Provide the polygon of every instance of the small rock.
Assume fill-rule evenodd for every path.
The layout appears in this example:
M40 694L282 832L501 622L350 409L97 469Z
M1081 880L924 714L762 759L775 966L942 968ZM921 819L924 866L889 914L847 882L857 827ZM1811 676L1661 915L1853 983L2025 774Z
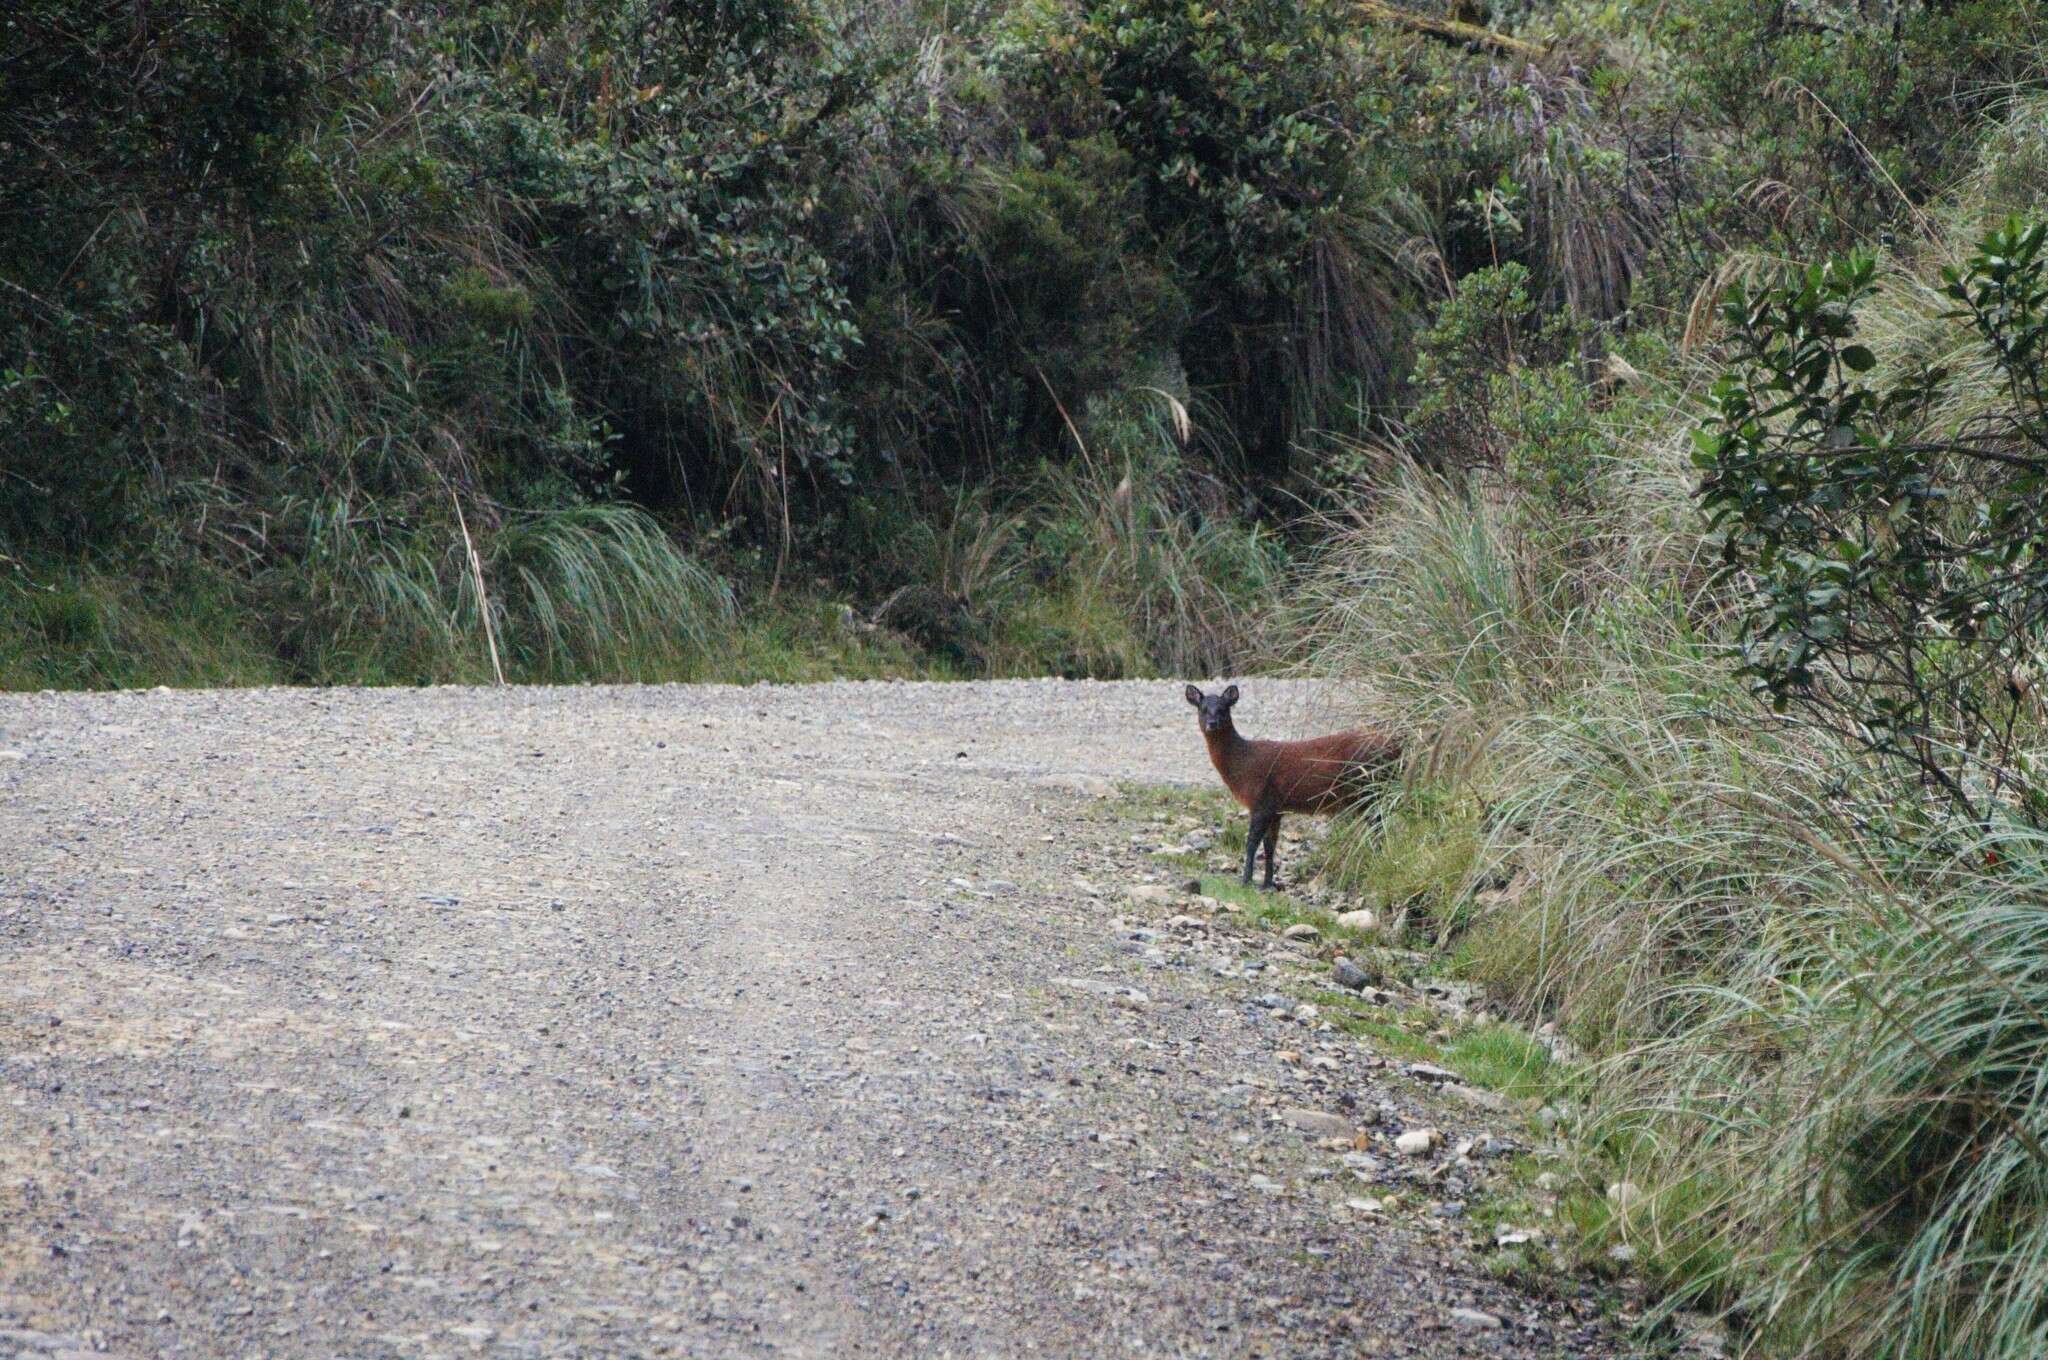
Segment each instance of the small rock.
M1287 1108L1279 1111L1279 1119L1290 1127L1311 1135L1321 1137L1349 1138L1353 1132L1351 1121L1340 1115L1303 1108Z
M1167 905L1173 902L1175 895L1173 890L1163 885L1153 884L1138 884L1126 888L1126 896L1133 901L1143 904L1154 905Z
M1314 1024L1320 1017L1320 1011L1311 1003L1302 1003L1294 1008L1292 1015L1296 1021L1305 1024Z
M1338 986L1353 990L1362 990L1372 982L1372 976L1346 958L1340 956L1334 962L1332 968L1332 979Z
M1441 1132L1433 1128L1407 1130L1395 1139L1395 1149L1407 1157L1424 1155L1442 1144L1443 1138Z
M1555 1193L1561 1185L1561 1179L1556 1173L1546 1171L1536 1176L1533 1183L1534 1188L1544 1193Z
M1372 931L1378 927L1378 918L1376 913L1368 909L1358 909L1340 913L1336 918L1339 925L1361 931Z
M1634 1262L1637 1256L1637 1250L1632 1246L1625 1243L1617 1243L1610 1247L1606 1254L1608 1258L1617 1264L1625 1266Z
M1612 1183L1607 1187L1606 1194L1608 1201L1618 1209L1625 1211L1642 1198L1641 1189L1635 1183L1624 1180Z
M1285 1010L1289 1008L1288 1000L1280 995L1268 993L1259 995L1254 998L1255 1005L1268 1010Z
M1510 1248L1529 1244L1535 1240L1536 1234L1529 1231L1503 1226L1495 1234L1494 1245L1498 1248Z
M1087 993L1109 999L1113 1004L1132 1009L1141 1009L1149 1003L1149 996L1139 989L1099 979L1067 976L1055 976L1050 980L1053 985Z
M1699 1357L1703 1360L1722 1360L1728 1353L1729 1339L1725 1328L1717 1322L1700 1314L1679 1312L1673 1314L1671 1320L1687 1355Z
M1553 1020L1544 1023L1535 1032L1536 1039L1551 1052L1553 1057L1560 1061L1576 1061L1580 1054L1572 1040L1561 1031L1557 1022Z
M1372 1214L1380 1212L1384 1208L1381 1200L1374 1198L1352 1198L1345 1201L1346 1207L1356 1212Z
M1047 775L1035 781L1038 787L1052 791L1075 794L1096 799L1106 799L1115 795L1115 787L1111 782L1098 776L1088 775Z
M1170 929L1203 930L1209 929L1209 923L1197 917L1183 914L1169 918L1164 924Z
M1452 1200L1433 1205L1430 1212L1435 1217L1443 1219L1457 1219L1463 1217L1465 1210L1464 1202Z
M266 925L274 927L288 924L297 919L295 915L288 913L271 913L266 918Z
M86 1341L68 1335L0 1327L0 1343L9 1347L9 1353L18 1346L26 1354L47 1350L86 1349Z
M1455 1082L1447 1082L1440 1089L1474 1107L1492 1112L1502 1112L1508 1108L1508 1101L1496 1092Z
M1479 1310L1467 1308L1456 1308L1449 1310L1448 1319L1453 1326L1462 1330L1477 1331L1490 1331L1502 1329L1502 1320L1496 1316Z
M1434 1084L1457 1081L1457 1074L1446 1069L1428 1064L1416 1063L1408 1066L1405 1070L1407 1074L1420 1080Z
M1321 938L1321 931L1311 923L1299 922L1285 928L1282 933L1284 939L1300 941L1317 940Z
M1286 1189L1284 1183L1262 1174L1254 1174L1249 1179L1249 1183L1253 1189L1265 1194L1276 1196L1284 1194Z

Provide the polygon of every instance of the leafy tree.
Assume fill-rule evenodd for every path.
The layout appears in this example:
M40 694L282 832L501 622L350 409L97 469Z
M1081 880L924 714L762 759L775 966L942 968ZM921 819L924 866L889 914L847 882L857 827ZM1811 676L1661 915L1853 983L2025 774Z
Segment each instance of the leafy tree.
M1733 330L1739 367L1714 387L1712 416L1696 436L1702 502L1721 539L1726 565L1749 589L1743 615L1743 670L1780 711L1794 708L1882 757L1903 761L1974 822L2008 805L2033 822L2048 822L2048 790L2026 748L2039 724L2037 686L2048 608L2048 396L2042 385L2043 344L2048 341L2048 225L2014 219L1992 232L1963 267L1946 271L1947 289L1978 350L1957 365L1907 364L1885 373L1872 349L1856 340L1857 308L1875 286L1876 264L1868 253L1832 260L1779 287L1731 291L1722 313Z
M1363 151L1387 118L1390 104L1367 70L1355 15L1338 4L1277 0L1210 6L1167 0L1095 0L1071 15L1058 6L1029 7L1025 23L995 59L1059 137L1112 137L1137 173L1146 246L1171 268L1188 297L1189 323L1179 345L1192 385L1215 400L1257 467L1272 476L1285 470L1293 435L1351 394L1346 383L1384 379L1392 346L1381 328L1391 308L1386 281L1366 259L1352 230L1369 184Z
M261 220L279 210L292 178L292 147L308 121L312 74L311 7L300 0L195 0L162 10L111 1L31 0L0 20L0 349L0 410L8 415L7 477L0 479L0 524L83 537L123 517L132 485L174 459L215 448L221 412L197 370L221 357L222 337L208 327L204 294L218 284L226 253L249 242L225 240L224 222Z
M2038 80L2039 6L2031 0L1703 0L1671 9L1670 37L1685 59L1677 74L1701 111L1727 130L1732 157L1727 212L1803 239L1853 240L1871 223L1896 216L1946 181L1958 151L2016 86Z

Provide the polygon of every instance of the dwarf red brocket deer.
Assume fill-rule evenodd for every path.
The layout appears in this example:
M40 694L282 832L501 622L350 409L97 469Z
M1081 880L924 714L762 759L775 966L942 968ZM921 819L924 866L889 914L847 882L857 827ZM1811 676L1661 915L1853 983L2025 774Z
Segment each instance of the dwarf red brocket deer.
M1249 740L1236 731L1231 713L1241 694L1235 684L1213 697L1188 684L1185 698L1196 708L1211 760L1229 791L1250 813L1243 881L1249 885L1262 840L1265 853L1264 889L1274 887L1278 833L1282 813L1322 814L1337 811L1357 801L1371 782L1386 775L1398 764L1404 747L1399 736L1377 730L1355 730L1297 741Z

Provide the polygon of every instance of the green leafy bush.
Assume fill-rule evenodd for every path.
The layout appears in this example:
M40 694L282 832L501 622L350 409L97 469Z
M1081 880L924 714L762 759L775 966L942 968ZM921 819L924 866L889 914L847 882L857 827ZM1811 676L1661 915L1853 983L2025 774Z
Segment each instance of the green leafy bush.
M1150 0L1109 0L1081 5L1077 14L1054 2L1023 6L993 53L997 68L1052 126L1056 139L1112 138L1135 171L1145 249L1170 265L1187 296L1190 321L1180 348L1193 387L1214 403L1250 458L1269 476L1287 469L1291 438L1358 390L1384 390L1394 346L1390 332L1399 301L1396 285L1376 254L1364 202L1375 186L1364 152L1389 113L1390 103L1368 68L1351 15L1337 4L1268 1L1211 8Z
M1755 588L1743 622L1744 670L1782 711L1795 703L1839 736L1912 768L1974 822L2007 805L2039 822L2048 812L2030 751L2039 729L2032 696L2048 613L2048 410L2042 386L2042 345L2048 338L2048 227L2011 220L1988 236L1965 264L1946 273L1946 291L1974 331L1982 372L2005 400L1959 417L1948 397L1956 362L1920 363L1882 374L1877 356L1856 338L1857 309L1871 295L1877 264L1866 254L1815 266L1794 282L1752 293L1737 288L1725 307L1740 367L1715 386L1713 415L1698 437L1702 499L1729 569Z
M1729 134L1720 209L1736 228L1754 238L1844 248L1872 225L1913 215L1915 205L1946 184L1959 155L1966 153L1984 121L2017 91L2039 83L2042 34L2032 0L1957 0L1953 3L1872 6L1836 0L1789 5L1776 0L1709 0L1672 10L1672 38L1685 57L1676 70L1694 105Z
M1422 461L1439 469L1502 466L1507 447L1495 403L1495 380L1525 365L1555 363L1571 350L1572 323L1561 314L1547 314L1530 295L1531 274L1526 265L1511 262L1478 270L1462 278L1456 291L1439 305L1430 325L1418 335L1411 385L1418 399L1409 420Z

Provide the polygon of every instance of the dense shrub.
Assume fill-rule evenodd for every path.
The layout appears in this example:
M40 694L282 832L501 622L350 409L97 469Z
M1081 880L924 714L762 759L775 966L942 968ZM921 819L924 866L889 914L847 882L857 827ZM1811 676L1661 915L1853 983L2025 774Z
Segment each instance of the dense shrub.
M197 0L168 9L28 0L0 21L9 98L0 103L0 536L34 586L132 572L152 600L199 581L298 678L473 676L489 663L483 597L534 599L515 565L541 540L555 561L613 561L628 542L638 579L681 583L714 569L743 602L782 601L785 585L868 616L932 567L912 545L976 496L992 506L1087 475L1088 412L1169 397L1191 413L1188 447L1133 474L1184 535L1235 543L1311 504L1336 509L1379 476L1369 450L1396 434L1590 502L1584 369L1714 272L1725 248L1865 229L1888 214L1874 186L1924 193L1967 124L2026 73L2024 7L2011 0L1871 12L1835 6L1491 6L1491 18L1548 47L1454 46L1340 3L1186 6L1155 0L1030 0L960 9L808 0L436 5ZM1154 594L1039 583L1138 648L1097 647L1087 670L1177 664L1192 653ZM517 674L649 673L591 626L510 648ZM1530 310L1528 343L1496 351L1468 343L1478 312L1507 302ZM944 665L990 665L987 633ZM674 602L680 618L723 598L691 588ZM626 630L675 666L674 639ZM1264 580L1217 561L1217 583Z
M1559 1213L1589 1264L1624 1243L1665 1302L1719 1312L1746 1354L2030 1358L2048 1341L2041 1262L2048 1259L2048 956L2042 952L2044 845L2011 774L2038 761L2042 728L2008 682L2019 652L2033 653L2035 375L2028 342L2039 291L2035 228L1979 225L2040 192L2001 161L2030 155L2039 109L2002 135L1963 199L1930 207L1940 241L1887 267L1841 263L1736 298L1720 341L1737 373L1718 389L1699 470L1685 457L1702 409L1691 400L1600 394L1550 366L1501 373L1486 437L1526 471L1473 494L1470 481L1412 469L1368 515L1339 531L1306 596L1315 665L1355 681L1362 705L1433 734L1430 755L1384 811L1386 830L1340 839L1346 872L1530 1018L1551 1018L1591 1052L1562 1101L1569 1141ZM1827 721L1772 720L1751 681L1824 691ZM1956 817L1940 784L1910 777L1930 757L1969 799ZM1696 507L1702 472L1725 537L1711 536ZM1528 531L1558 520L1579 527L1569 536ZM1738 570L1710 571L1727 542ZM1950 683L1987 681L1972 699Z
M1369 198L1380 186L1369 151L1392 110L1350 12L1335 4L1267 1L1211 8L1144 0L1069 5L1044 0L1021 8L994 52L997 67L1041 117L1048 144L1111 138L1135 171L1140 217L1135 246L1172 266L1191 315L1179 349L1192 386L1266 476L1285 471L1292 438L1360 393L1385 393L1401 299L1397 283L1374 254Z
M1725 307L1740 367L1715 387L1713 416L1698 437L1703 499L1729 568L1756 587L1744 619L1744 670L1782 711L1793 704L1846 740L1907 765L1975 822L2009 807L2038 824L2048 813L2031 753L2039 738L2035 672L2048 624L2048 396L2042 389L2043 346L2048 342L2048 226L2011 220L1985 238L1965 264L1947 270L1944 292L1973 331L1971 348L1881 371L1878 356L1857 337L1857 312L1873 292L1877 263L1866 254L1815 266L1794 282L1753 292L1735 289Z
M1723 210L1750 236L1847 248L1875 224L1912 216L1913 207L1946 185L1987 117L2005 111L2015 95L2039 86L2044 35L2032 0L1958 0L1954 3L1857 4L1844 0L1711 0L1674 8L1672 36L1687 57L1676 70L1698 109L1729 135Z

